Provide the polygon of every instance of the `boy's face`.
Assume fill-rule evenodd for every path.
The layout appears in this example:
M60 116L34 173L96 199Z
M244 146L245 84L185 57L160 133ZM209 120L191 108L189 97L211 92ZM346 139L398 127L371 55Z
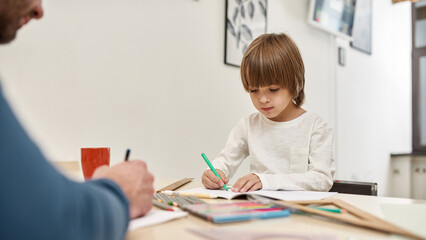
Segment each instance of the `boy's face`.
M288 89L281 87L277 85L273 85L269 86L256 88L249 88L249 93L252 101L256 109L264 115L270 120L279 122L286 121L288 111L286 111L289 106L293 104L291 95Z

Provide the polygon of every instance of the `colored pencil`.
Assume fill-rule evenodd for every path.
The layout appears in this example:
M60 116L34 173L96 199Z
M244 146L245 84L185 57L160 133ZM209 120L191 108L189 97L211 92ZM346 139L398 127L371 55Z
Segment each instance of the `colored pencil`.
M221 180L222 180L221 178L213 166L210 162L206 155L203 152L201 155L209 167L217 177ZM223 187L227 192L228 190L228 188L225 183Z

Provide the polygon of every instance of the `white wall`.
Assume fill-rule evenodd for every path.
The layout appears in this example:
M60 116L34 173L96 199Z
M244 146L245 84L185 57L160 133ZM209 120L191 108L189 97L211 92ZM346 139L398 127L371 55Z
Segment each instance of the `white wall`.
M0 47L0 73L3 89L23 123L49 158L56 161L79 160L79 147L96 146L111 146L113 163L121 161L128 146L132 149L132 157L145 159L157 177L199 177L206 166L199 154L204 151L211 159L222 149L229 132L239 119L255 110L240 83L239 68L223 65L225 0L180 0L138 1L98 0L84 1L44 0L45 16L42 20L32 22L21 30L16 41L9 45ZM287 32L298 44L305 62L306 74L306 108L320 113L331 125L336 126L335 100L336 96L335 75L358 83L353 75L359 65L379 53L380 41L388 41L388 35L375 38L372 57L357 57L360 53L348 48L348 70L336 70L335 43L333 36L306 24L308 0L268 0L268 32ZM339 157L348 148L343 144L337 144L345 147L336 151L342 177L352 177L351 172L364 171L353 167L353 160ZM400 142L395 142L396 146L407 145L405 137L411 125L397 132ZM392 7L384 0L380 0L380 5L386 5L386 13L379 13L379 8L374 9L374 14L391 16ZM385 66L395 60L381 57L373 62ZM375 77L379 76L386 70L382 68L376 74L373 66L367 69ZM247 173L249 167L245 164L235 177ZM366 122L356 127L360 132L370 124ZM390 102L380 99L380 103L390 107ZM358 138L369 138L369 131L365 131L365 135ZM364 154L373 154L376 150L372 148ZM378 31L377 21L373 31ZM407 105L403 101L400 110ZM405 76L407 68L400 73ZM403 116L402 124L407 124ZM386 71L394 71L389 67Z
M346 66L336 68L336 124L336 156L338 160L335 178L377 182L379 187L379 194L388 195L390 186L388 184L390 157L390 153L407 153L411 152L411 38L411 12L410 3L391 4L391 1L384 1L373 1L372 34L372 55L368 55L351 48L347 42L340 40L336 40L336 45L346 49Z

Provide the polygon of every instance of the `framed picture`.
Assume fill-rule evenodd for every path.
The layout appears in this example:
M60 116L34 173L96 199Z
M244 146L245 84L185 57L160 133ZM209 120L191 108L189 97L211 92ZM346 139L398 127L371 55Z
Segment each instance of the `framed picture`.
M239 67L243 56L246 50L252 41L259 36L266 33L267 23L266 25L267 9L267 0L226 0L225 29L225 56L224 60L225 64Z
M315 27L339 37L344 39L351 40L353 39L353 29L354 23L355 7L357 4L357 0L311 0L310 2L308 14L308 23Z
M372 0L357 0L356 5L354 24L353 39L350 45L351 47L367 54L371 55L372 51L372 45L371 41L372 37L372 26L371 22L372 18Z

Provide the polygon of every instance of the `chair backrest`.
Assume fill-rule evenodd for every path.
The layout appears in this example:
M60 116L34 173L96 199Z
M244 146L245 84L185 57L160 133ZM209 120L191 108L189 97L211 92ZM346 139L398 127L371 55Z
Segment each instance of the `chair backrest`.
M368 195L377 196L377 191L378 187L377 183L367 182L348 181L340 180L334 180L332 188L331 187L330 192L334 192L343 193L353 194Z

